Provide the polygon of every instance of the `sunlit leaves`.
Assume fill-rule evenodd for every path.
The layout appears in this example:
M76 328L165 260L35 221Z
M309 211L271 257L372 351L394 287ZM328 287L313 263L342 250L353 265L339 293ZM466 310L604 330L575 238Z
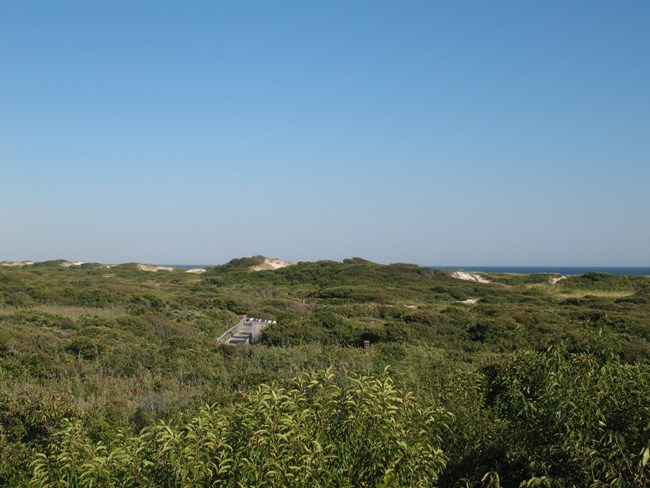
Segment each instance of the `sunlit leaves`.
M399 391L387 374L379 378L361 377L338 378L329 371L300 376L285 387L265 385L227 411L206 407L193 419L179 428L161 423L137 436L118 435L110 445L90 442L79 423L68 422L47 454L37 454L32 464L33 472L32 487L160 486L177 487L206 486L338 486L432 486L445 466L446 457L441 449L441 432L447 415L444 411L420 407L413 395Z

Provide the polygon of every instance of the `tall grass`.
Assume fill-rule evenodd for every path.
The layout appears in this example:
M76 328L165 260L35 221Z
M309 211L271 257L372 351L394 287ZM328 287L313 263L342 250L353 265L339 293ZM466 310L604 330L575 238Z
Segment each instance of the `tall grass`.
M75 321L84 316L90 316L108 319L113 319L127 315L126 309L121 306L114 306L102 308L91 307L73 306L45 305L38 305L31 307L10 307L0 308L0 316L9 316L19 312L26 311L39 312L62 316Z

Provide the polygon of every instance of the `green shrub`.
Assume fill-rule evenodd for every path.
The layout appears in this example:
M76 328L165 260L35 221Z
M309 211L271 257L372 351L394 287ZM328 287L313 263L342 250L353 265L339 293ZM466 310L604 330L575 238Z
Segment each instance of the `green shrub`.
M286 387L263 385L229 411L206 406L198 416L179 428L164 424L145 429L141 435L134 437L120 433L110 445L90 442L79 422L68 423L55 437L47 453L37 454L32 464L34 470L32 486L44 487L145 486L253 486L340 487L379 486L428 487L435 483L446 463L446 456L440 448L444 422L448 416L445 412L421 407L411 394L400 392L389 377L352 377L340 379L328 371L318 374L307 374L295 379Z
M516 354L512 361L492 382L495 406L498 415L509 423L507 454L502 461L502 480L506 479L506 486L512 486L526 479L549 479L559 486L644 486L649 482L647 459L643 459L650 446L650 370L647 365L622 364L616 359L605 360L596 356L581 354L568 355L560 349L554 349L547 353L523 352Z

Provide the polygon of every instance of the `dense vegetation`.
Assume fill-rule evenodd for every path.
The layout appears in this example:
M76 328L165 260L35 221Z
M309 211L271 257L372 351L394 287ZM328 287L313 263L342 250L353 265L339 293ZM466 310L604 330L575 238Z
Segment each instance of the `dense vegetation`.
M552 282L550 275L492 275L488 284L456 280L446 272L405 264L382 266L357 258L336 262L303 263L274 271L250 272L260 258L243 258L198 275L177 271L144 272L134 264L109 267L95 264L67 267L56 261L20 267L0 267L0 486L607 486L644 486L650 484L650 278L593 273ZM237 322L242 313L278 320L266 330L262 345L234 347L219 346L213 339ZM360 347L365 339L372 342L369 351Z

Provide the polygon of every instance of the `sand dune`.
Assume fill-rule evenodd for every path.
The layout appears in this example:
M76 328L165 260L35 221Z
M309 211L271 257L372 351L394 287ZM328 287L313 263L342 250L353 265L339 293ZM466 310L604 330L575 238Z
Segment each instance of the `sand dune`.
M454 278L462 280L483 283L491 283L491 281L483 276L475 273L470 273L462 271L455 271L450 275Z

